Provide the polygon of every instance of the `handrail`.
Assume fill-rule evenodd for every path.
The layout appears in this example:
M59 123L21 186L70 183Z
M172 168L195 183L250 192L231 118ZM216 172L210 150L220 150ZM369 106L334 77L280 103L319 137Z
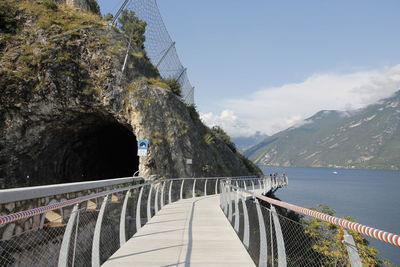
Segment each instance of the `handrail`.
M368 236L391 244L396 246L400 246L400 237L399 235L388 232L371 227L355 222L350 221L316 211L295 205L277 200L264 196L253 193L253 196L257 198L265 201L272 204L295 211L299 213L319 219L337 226L339 226Z
M5 189L0 190L0 204L38 198L55 195L67 193L77 192L85 190L94 189L102 187L111 186L138 181L144 181L144 177L126 177L122 178L81 182L67 183L48 185L37 186Z
M209 179L216 179L220 180L231 179L246 179L246 177L253 179L255 176L239 176L237 177L206 177L192 178L194 177L186 178L176 178L160 180L150 181L142 184L125 187L101 192L64 201L28 210L10 214L2 216L0 216L0 225L2 225L13 222L18 220L36 215L42 214L52 210L63 208L69 206L93 199L106 196L107 195L147 186L167 181L193 180L200 179L200 180Z
M255 193L233 185L228 183L224 184L236 189L249 194L256 198L277 206L292 210L305 215L322 220L331 224L345 228L356 232L388 243L400 247L400 235L395 234L385 231L347 220L326 214L316 211L292 204L274 199L261 195Z

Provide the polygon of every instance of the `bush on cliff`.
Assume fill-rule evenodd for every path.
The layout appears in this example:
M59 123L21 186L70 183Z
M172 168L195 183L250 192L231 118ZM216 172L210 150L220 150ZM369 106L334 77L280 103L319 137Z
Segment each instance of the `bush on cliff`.
M123 10L119 18L118 19L119 26L120 28L127 38L131 38L138 48L144 49L145 35L144 36L146 26L147 24L136 16L134 11L124 9L126 10Z
M0 33L14 33L17 31L18 25L18 21L16 18L17 12L18 14L18 9L9 1L1 1L0 4Z

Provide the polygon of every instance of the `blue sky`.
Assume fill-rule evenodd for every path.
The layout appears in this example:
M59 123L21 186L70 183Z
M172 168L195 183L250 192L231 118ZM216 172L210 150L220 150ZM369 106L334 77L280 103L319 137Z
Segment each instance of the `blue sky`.
M196 87L195 100L205 122L221 124L231 135L248 135L257 130L270 134L300 121L321 109L346 109L362 107L399 89L397 82L397 66L400 62L400 36L399 32L400 20L400 1L339 1L304 0L300 1L272 1L260 0L246 1L240 0L232 1L220 0L208 1L158 0L158 4L167 28L174 40L183 65L187 67L190 81ZM315 97L315 101L322 104L304 103L312 108L299 105L296 113L296 95L302 96L303 89L317 85L321 87L320 94L317 89L310 92L308 98ZM338 87L337 96L330 96L332 104L324 100L325 91L334 90L335 86L324 89L326 85L337 84L348 89L340 91ZM103 12L114 9L119 3L103 0L99 1ZM349 93L366 85L367 89L359 93L360 98L353 103L354 95ZM258 110L247 109L236 105L251 105L259 97ZM282 116L269 117L269 108L281 109ZM369 84L377 80L384 80L382 87L390 83L390 90ZM267 92L287 91L287 98ZM321 83L313 83L319 76L326 79ZM249 131L239 132L243 125L247 127ZM264 116L254 116L258 113L265 113ZM289 108L288 114L283 113Z

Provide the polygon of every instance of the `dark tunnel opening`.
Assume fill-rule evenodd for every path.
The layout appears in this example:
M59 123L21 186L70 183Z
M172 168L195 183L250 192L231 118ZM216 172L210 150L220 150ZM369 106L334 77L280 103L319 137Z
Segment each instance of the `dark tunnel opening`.
M65 159L64 169L59 177L62 177L60 182L85 181L89 180L106 179L132 176L138 169L137 145L136 138L127 128L119 124L98 125L92 129L81 132L79 138L71 146L68 150L67 156Z
M131 177L138 169L139 163L139 159L137 155L137 142L136 137L128 127L118 122L113 118L109 117L90 114L85 114L76 117L72 120L61 123L62 127L55 127L55 129L47 131L41 142L43 148L37 156L37 159L31 159L21 168L23 177L29 177L25 184L29 186L36 185L52 184L107 179L125 177Z

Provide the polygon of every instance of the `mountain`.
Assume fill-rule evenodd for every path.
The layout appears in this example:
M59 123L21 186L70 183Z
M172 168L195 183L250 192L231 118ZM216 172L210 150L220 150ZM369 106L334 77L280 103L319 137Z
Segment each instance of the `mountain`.
M260 132L256 132L255 134L248 137L238 137L232 138L232 140L235 144L238 150L243 152L244 151L255 145L260 142L264 139L268 137L268 135L263 134Z
M320 111L300 124L280 132L265 139L261 142L245 151L245 155L258 164L277 166L302 166L325 167L360 168L383 169L400 169L400 91L397 91L392 97L382 100L377 103L356 111L346 112L331 110Z

